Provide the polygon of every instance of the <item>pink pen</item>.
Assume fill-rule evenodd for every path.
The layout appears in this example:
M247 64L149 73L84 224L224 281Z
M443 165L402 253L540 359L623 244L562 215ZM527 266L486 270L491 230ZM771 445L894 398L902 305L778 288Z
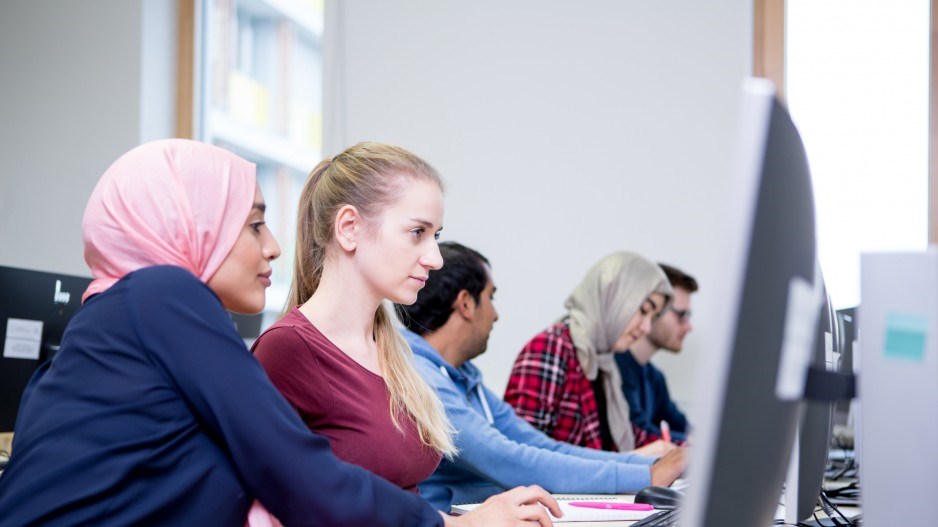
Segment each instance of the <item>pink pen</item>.
M664 441L668 443L672 443L671 439L670 428L668 422L663 419L660 423L661 436Z
M577 507L612 510L641 511L650 511L654 510L653 506L649 504L626 503L612 502L570 502L569 505Z

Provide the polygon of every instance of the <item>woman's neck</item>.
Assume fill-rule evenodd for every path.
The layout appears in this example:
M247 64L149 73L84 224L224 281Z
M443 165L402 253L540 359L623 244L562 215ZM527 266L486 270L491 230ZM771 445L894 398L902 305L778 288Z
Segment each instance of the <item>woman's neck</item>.
M324 272L318 288L300 309L320 331L351 337L357 335L370 337L374 333L375 313L382 300L369 297L353 280L339 280L329 276Z
M351 352L343 347L343 343L356 349L374 342L374 325L375 313L382 299L377 298L364 287L364 282L360 276L350 273L342 273L333 266L326 265L317 290L307 302L300 306L300 311L315 325L317 329L347 353Z
M647 365L650 362L651 358L658 349L649 341L647 337L642 337L636 341L631 345L629 350L637 363L643 366Z

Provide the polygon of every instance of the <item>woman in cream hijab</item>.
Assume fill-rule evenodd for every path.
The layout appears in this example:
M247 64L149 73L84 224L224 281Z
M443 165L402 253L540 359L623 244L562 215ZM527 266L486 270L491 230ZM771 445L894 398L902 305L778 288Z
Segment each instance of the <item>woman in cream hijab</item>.
M649 331L653 320L671 300L673 293L666 276L658 265L634 253L620 252L605 257L591 269L565 302L566 316L530 340L516 359L504 398L520 416L555 439L590 448L624 451L632 450L635 446L628 405L620 389L621 379L612 354L626 351L632 343ZM654 443L644 453L662 448Z

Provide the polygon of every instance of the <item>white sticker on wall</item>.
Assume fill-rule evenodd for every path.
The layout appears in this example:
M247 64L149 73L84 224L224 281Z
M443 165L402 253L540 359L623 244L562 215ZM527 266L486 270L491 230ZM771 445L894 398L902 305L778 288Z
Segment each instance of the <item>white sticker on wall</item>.
M42 337L43 321L9 318L6 325L6 335L3 350L3 357L10 358L38 360L40 356L41 341Z

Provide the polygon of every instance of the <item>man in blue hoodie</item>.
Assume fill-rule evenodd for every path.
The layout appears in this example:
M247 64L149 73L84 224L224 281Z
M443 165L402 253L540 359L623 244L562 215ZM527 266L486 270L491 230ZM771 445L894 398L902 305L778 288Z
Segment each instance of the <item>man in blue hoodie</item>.
M615 453L584 448L553 440L516 415L511 407L483 385L481 372L470 360L485 352L489 335L498 316L492 303L495 289L487 259L477 252L453 241L439 244L444 264L440 270L432 271L416 302L409 306L398 306L405 328L402 332L414 351L417 368L426 382L436 390L457 433L455 439L459 453L454 460L444 459L432 476L418 486L422 496L440 510L449 511L452 504L476 502L515 486L536 483L552 493L583 493L606 494L633 493L649 485L670 485L683 471L685 460L684 448L672 449L659 459L642 454L659 454L671 447L658 442L638 452Z

